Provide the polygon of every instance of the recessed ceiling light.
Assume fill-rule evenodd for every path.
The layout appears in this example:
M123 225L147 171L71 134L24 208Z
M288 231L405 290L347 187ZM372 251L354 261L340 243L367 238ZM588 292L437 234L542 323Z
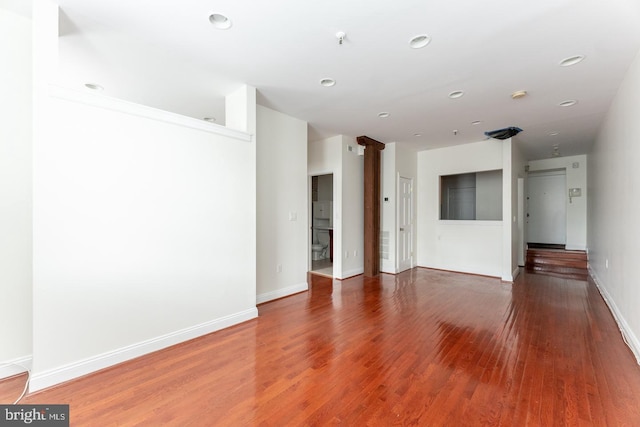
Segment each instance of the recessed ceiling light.
M585 59L585 55L576 55L564 59L560 61L559 65L565 67L574 65L580 62Z
M206 117L202 120L212 123L215 123L216 121L215 117Z
M232 21L227 17L224 15L216 13L209 15L209 20L210 22L215 28L223 30L229 29L232 25Z
M391 115L390 114L389 112L380 112L379 114L378 112L378 117L381 118L387 118Z
M473 125L478 125L482 123L481 121L477 120L470 123Z
M422 48L426 46L430 43L431 39L428 35L424 34L420 35L418 35L413 37L409 42L410 47L414 49L417 49Z
M519 99L524 97L527 95L527 91L521 90L522 91L517 91L512 93L511 95L512 99Z
M320 84L325 87L331 87L335 85L336 83L336 81L334 79L330 78L324 78L320 80Z
M569 107L574 105L578 103L577 102L576 100L566 100L560 103L559 102L559 106L564 107Z
M461 90L456 90L458 91L454 91L448 94L449 98L454 99L456 99L462 97L464 94L465 93Z
M414 135L412 136L416 137L420 137L423 135L420 133L414 133Z
M100 85L92 83L86 83L84 86L89 89L96 91L102 91L105 89Z
M548 135L552 136L556 136L559 135L559 132L555 131L553 132L552 132Z

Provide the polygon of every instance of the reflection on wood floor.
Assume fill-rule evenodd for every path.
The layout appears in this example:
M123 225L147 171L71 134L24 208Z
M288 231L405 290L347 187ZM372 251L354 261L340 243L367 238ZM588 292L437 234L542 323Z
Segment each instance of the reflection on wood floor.
M260 318L135 360L43 392L27 396L24 403L71 403L72 426L107 425L243 426L362 425L471 426L640 425L640 370L593 282L523 272L512 286L497 279L422 269L414 269L396 276L383 275L375 279L359 277L341 281L310 275L310 291L259 306ZM0 398L7 403L13 380L0 382Z

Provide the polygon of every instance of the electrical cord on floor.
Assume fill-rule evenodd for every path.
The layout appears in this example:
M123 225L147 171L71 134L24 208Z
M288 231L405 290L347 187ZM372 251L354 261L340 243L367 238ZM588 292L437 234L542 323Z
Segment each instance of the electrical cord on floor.
M23 390L21 394L12 404L12 405L16 405L17 404L23 399L27 392L29 384L31 377L31 371L25 367L19 364L15 363L0 363L0 367L15 366L22 368L27 374L27 376Z

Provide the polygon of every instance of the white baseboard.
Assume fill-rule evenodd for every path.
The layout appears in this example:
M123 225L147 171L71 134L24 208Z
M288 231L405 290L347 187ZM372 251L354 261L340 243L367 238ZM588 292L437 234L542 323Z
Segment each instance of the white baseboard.
M305 282L284 288L264 293L257 295L256 299L256 303L259 304L281 298L286 297L298 293L306 291L309 289L308 283Z
M22 357L11 360L5 361L0 362L0 379L9 377L20 374L24 372L30 371L32 366L32 355Z
M589 272L596 285L596 286L612 314L617 323L625 342L629 347L634 355L638 364L640 364L640 342L629 326L625 319L619 310L614 301L602 283L593 269L589 266Z
M186 341L256 318L259 314L256 307L250 309L187 328L168 334L79 361L43 372L36 372L32 374L29 388L30 392L36 391L115 365L168 347Z

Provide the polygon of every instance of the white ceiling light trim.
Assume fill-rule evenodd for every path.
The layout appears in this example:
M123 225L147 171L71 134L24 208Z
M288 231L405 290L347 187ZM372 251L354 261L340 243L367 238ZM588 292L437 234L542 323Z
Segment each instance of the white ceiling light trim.
M209 16L209 20L212 25L216 28L218 29L225 30L231 28L232 24L232 22L229 18L224 15L218 13L214 13Z
M92 83L86 83L84 86L89 89L96 91L103 91L104 89L104 87L98 84Z
M457 91L453 91L448 94L448 97L452 99L456 99L461 97L464 95L464 91L460 90L455 90Z
M379 114L378 112L378 117L381 118L387 118L391 115L390 114L389 112L380 112Z
M559 65L565 67L571 66L577 64L581 62L585 59L585 55L576 55L564 59L560 61Z
M424 34L420 34L422 35L417 35L411 38L409 42L409 46L414 49L418 49L422 48L426 46L430 43L431 39L428 35Z
M577 104L577 101L575 100L567 100L560 102L558 105L562 107L568 107L573 106Z
M330 78L324 78L320 80L320 85L324 86L325 87L331 87L335 85L336 83L336 81L334 79Z

